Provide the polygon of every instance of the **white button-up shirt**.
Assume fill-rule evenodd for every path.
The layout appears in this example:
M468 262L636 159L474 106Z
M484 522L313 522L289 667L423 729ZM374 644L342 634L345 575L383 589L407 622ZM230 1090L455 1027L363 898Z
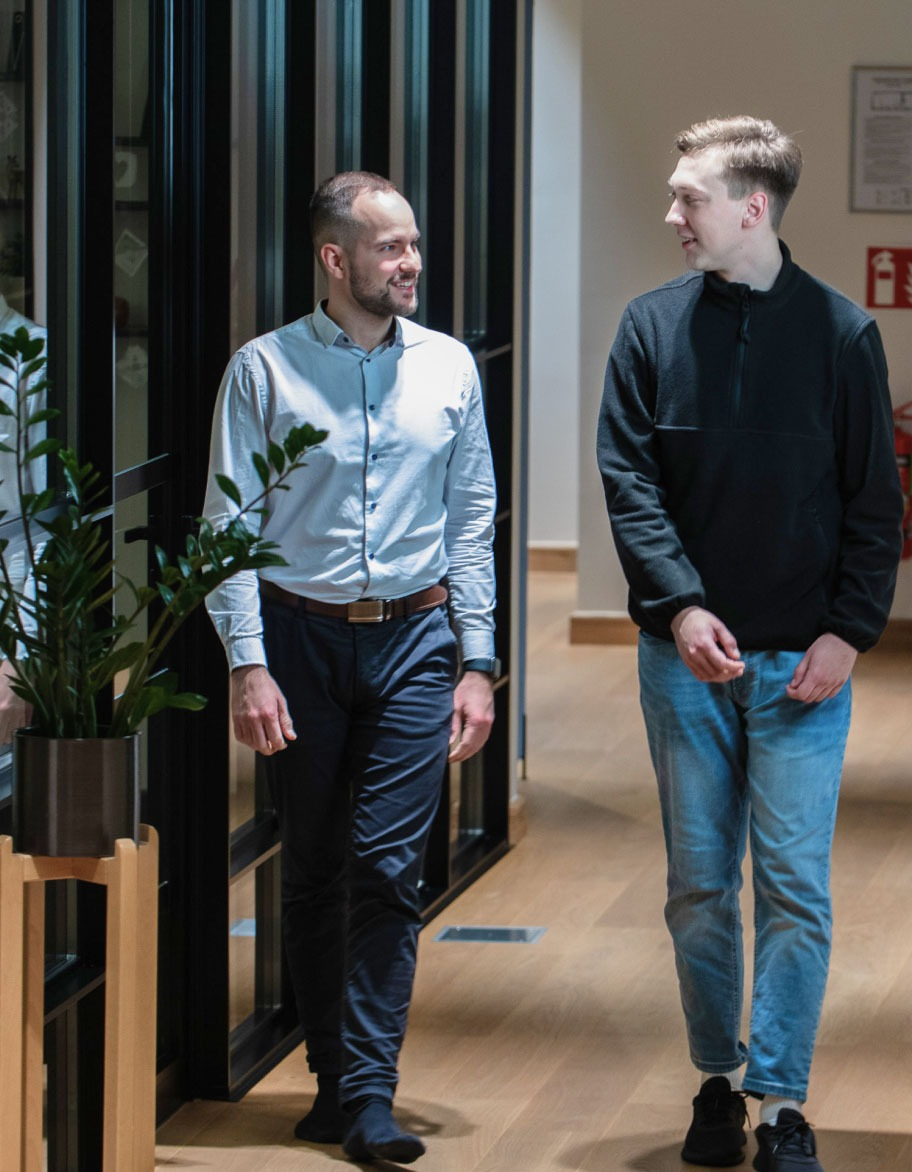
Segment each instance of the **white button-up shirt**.
M301 596L334 603L409 595L447 578L452 615L464 658L493 656L494 577L492 547L495 489L479 379L472 355L462 342L396 317L394 337L369 353L354 344L318 305L314 313L248 343L236 353L225 372L215 408L205 517L218 526L238 511L215 484L214 473L223 472L237 484L245 504L259 495L262 486L250 460L253 452L265 453L270 441L281 442L293 426L309 423L330 433L320 448L307 455L307 466L291 474L289 491L270 494L264 518L246 517L246 524L277 544L288 566L266 568L262 576ZM206 604L233 667L266 663L256 573L244 571L210 594Z

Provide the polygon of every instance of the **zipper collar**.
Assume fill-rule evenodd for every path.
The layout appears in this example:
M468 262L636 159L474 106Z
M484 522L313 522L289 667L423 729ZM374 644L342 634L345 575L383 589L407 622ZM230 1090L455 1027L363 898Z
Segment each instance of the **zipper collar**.
M799 278L801 270L792 260L790 251L781 239L779 245L783 262L772 288L764 291L753 289L745 283L726 281L715 272L704 273L704 292L715 301L739 310L747 303L756 308L781 304L791 295Z

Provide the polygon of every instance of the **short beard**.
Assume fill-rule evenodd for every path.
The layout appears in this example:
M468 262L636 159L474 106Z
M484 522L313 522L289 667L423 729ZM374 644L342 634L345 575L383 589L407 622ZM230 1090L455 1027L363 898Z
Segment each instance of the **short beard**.
M418 305L417 291L410 308L402 309L395 303L391 294L388 289L378 292L369 287L359 276L352 274L350 289L352 297L359 306L367 312L384 319L394 316L410 317L417 311Z

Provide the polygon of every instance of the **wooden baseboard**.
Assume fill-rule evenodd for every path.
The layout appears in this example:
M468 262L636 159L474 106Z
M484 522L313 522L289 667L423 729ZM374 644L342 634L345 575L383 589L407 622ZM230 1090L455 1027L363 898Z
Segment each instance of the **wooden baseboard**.
M624 615L577 612L570 617L570 644L596 644L633 645L637 643L638 629L629 617Z
M610 614L576 612L570 618L570 644L633 645L637 642L638 629L629 617ZM878 649L891 652L912 651L912 619L897 618L889 620L883 635L877 645Z
M574 543L565 546L553 545L541 545L531 544L527 547L528 557L528 567L530 571L543 571L576 572L577 568L577 547Z
M520 795L514 795L510 800L508 812L508 839L510 846L514 846L525 837L528 828L525 807L525 798Z

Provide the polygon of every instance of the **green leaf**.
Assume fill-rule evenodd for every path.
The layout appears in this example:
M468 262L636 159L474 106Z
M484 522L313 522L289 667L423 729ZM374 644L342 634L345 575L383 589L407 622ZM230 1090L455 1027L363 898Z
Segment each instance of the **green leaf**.
M218 485L222 492L234 503L240 508L242 504L242 500L240 492L236 484L230 478L219 473L215 473L215 478Z
M264 488L268 487L270 477L269 466L266 460L261 453L254 452L251 458L260 480Z
M62 446L62 441L53 437L48 437L29 448L24 457L25 461L31 461L43 456L59 451Z
M284 450L278 443L271 442L268 447L268 457L270 462L279 474L283 471L286 463Z
M45 408L34 413L26 419L26 426L30 427L34 425L52 420L59 417L60 413L57 409L51 408Z

